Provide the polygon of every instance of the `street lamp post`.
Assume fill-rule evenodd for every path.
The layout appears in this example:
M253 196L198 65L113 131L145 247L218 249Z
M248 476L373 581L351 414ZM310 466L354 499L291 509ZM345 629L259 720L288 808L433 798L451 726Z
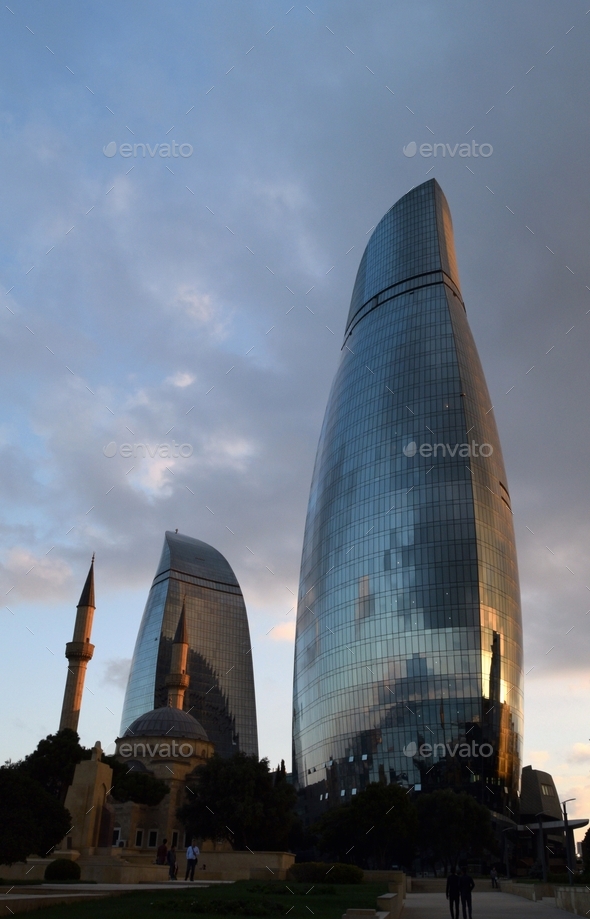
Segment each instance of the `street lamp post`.
M510 843L508 837L504 835L504 853L506 872L506 877L509 881L511 876L510 871ZM509 832L513 827L507 827L501 832L505 833Z
M540 846L539 856L540 856L543 877L542 878L545 884L547 881L547 863L545 849L545 840L542 816L543 818L543 812L536 815L536 816L539 821L539 834L538 838Z
M569 884L573 886L573 869L571 863L571 854L570 837L566 803L577 800L574 798L571 799L567 799L562 802L564 818L566 849L566 863L569 875Z

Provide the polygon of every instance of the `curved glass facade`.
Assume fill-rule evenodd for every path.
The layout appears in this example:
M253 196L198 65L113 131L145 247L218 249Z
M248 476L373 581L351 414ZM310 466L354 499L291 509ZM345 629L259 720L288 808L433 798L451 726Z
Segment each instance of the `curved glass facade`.
M149 711L167 705L168 692L165 681L170 671L173 642L184 602L189 645L187 668L190 681L183 706L204 728L217 753L227 757L238 751L258 755L256 712L252 657L247 613L239 584L228 562L216 549L196 539L167 531L161 557L140 625L125 697L120 736L135 719Z
M326 807L348 800L372 781L393 782L424 791L445 787L468 791L499 814L516 810L522 734L522 643L519 586L510 500L498 436L484 376L468 323L459 285L450 212L441 188L433 179L407 193L379 222L362 257L353 293L339 367L331 391L319 443L306 521L297 616L293 713L294 777L305 794L309 819Z

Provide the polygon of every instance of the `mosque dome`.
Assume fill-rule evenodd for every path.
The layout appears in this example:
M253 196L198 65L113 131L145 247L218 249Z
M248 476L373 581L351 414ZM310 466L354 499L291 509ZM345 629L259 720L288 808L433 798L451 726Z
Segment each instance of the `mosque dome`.
M168 706L155 709L140 716L134 720L124 733L123 737L158 737L192 739L202 741L208 741L208 736L205 730L199 722L189 714L173 707Z

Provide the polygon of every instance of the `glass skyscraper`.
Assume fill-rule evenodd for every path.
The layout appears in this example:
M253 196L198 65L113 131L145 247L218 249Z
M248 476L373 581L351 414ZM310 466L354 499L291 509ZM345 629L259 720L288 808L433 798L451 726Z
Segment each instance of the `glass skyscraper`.
M147 601L138 634L125 697L120 736L136 718L154 709L167 705L168 692L166 681L171 666L172 646L184 602L189 646L187 669L190 679L183 706L204 728L217 753L227 758L237 751L258 755L257 727L252 657L247 613L240 586L228 562L215 548L194 538L167 531L160 561Z
M400 784L423 792L441 788L469 791L499 815L517 811L522 729L522 636L518 576L510 498L492 407L461 294L449 207L438 182L431 180L411 190L388 211L374 231L360 263L345 331L340 364L332 387L318 447L305 529L297 617L293 708L294 780L304 796L309 820L324 808L348 801L372 781Z

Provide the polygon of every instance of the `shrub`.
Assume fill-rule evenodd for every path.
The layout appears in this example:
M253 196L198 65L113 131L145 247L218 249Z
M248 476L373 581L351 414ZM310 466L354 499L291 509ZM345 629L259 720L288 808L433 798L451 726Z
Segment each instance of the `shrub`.
M343 884L360 884L363 879L363 870L356 866L348 864L338 863L307 862L293 865L288 872L289 880L316 883Z
M69 859L59 858L50 863L45 870L44 878L48 881L58 881L79 880L81 875L81 871L79 866L76 862Z

